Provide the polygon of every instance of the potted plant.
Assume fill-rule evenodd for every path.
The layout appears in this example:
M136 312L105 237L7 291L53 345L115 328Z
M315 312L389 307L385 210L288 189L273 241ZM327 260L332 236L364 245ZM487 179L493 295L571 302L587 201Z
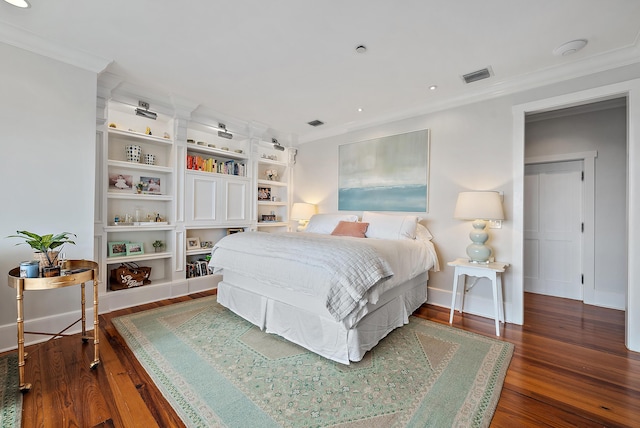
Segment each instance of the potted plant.
M159 240L155 240L152 244L155 250L155 252L160 252L162 248L164 245L163 241Z
M15 245L28 244L35 252L35 258L39 260L41 268L43 272L43 276L57 276L60 272L60 267L56 265L60 250L64 244L71 244L75 245L75 243L71 238L77 236L69 232L65 232L57 234L53 234L39 235L35 233L27 231L17 231L17 235L11 235L7 237L12 237L24 239L24 241Z

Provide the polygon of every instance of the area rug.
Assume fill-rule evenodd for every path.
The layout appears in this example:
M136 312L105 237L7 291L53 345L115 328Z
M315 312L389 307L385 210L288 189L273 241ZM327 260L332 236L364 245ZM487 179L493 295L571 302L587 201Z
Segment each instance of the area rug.
M408 325L393 331L359 362L348 365L339 364L318 356L277 336L265 333L220 305L213 296L116 318L112 321L139 361L188 427L337 427L341 428L410 427L485 427L490 424L513 351L512 344L413 317Z
M18 388L19 382L19 377L17 357L16 353L0 356L0 428L12 428L21 426L22 402L23 398L21 393Z

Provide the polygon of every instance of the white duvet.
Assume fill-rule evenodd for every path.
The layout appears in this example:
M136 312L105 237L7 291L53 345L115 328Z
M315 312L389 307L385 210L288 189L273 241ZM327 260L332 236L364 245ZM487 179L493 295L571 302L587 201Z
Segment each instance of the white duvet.
M229 269L274 286L297 291L324 300L329 313L335 319L349 325L357 319L359 311L368 303L376 303L380 294L438 265L433 245L429 241L411 240L390 240L343 237L305 233L279 233L247 232L226 236L213 247L210 265L217 272Z

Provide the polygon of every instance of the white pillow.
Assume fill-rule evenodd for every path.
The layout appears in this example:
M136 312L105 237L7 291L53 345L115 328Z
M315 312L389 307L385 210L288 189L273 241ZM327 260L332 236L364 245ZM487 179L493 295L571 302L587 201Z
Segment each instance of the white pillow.
M433 239L433 237L429 230L423 225L419 223L418 222L416 229L416 240L423 241L429 241Z
M331 234L340 221L354 222L358 220L357 215L337 214L314 214L309 221L308 225L304 230L304 232L321 234Z
M416 228L418 220L418 216L406 215L407 216L376 213L365 211L363 214L362 223L370 223L366 233L366 238L393 239L416 239Z

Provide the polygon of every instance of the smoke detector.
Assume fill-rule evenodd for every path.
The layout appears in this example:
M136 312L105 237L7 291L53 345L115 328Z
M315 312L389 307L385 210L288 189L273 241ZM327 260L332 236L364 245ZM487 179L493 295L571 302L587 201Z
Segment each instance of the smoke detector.
M587 45L587 39L578 39L576 40L570 41L561 45L557 47L553 50L553 54L557 56L567 56L577 52L583 48Z

